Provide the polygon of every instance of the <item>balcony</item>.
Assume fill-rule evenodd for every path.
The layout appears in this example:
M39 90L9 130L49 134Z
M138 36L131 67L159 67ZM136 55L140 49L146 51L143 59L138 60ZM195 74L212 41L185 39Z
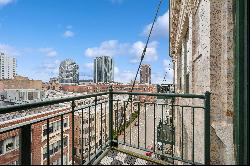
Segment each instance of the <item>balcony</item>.
M203 95L185 94L155 93L119 92L115 92L110 88L108 92L79 96L49 100L21 105L9 106L0 109L0 116L17 116L24 113L29 116L0 123L0 164L16 164L39 165L59 165L63 164L78 165L107 165L111 164L116 165L142 165L191 164L210 164L210 96L208 92ZM188 121L185 121L187 113L190 120L190 132L188 139L185 138L184 127ZM195 141L195 131L199 131L203 129L202 136L202 146ZM203 115L199 120L205 123L196 129L195 116L196 112ZM203 159L199 159L196 155L202 153ZM83 105L85 100L91 101L89 104ZM35 112L38 114L29 115L29 112ZM185 152L187 144L189 152Z

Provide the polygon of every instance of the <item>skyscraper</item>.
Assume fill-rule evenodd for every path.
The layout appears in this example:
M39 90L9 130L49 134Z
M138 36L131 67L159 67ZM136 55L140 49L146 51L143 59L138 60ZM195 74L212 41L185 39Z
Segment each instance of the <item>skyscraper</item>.
M150 84L151 84L151 66L147 64L143 64L142 66L141 64L140 73L140 83L142 84L147 84L145 83Z
M94 83L98 83L100 82L105 83L109 83L114 81L114 66L113 59L111 57L107 56L102 56L100 57L96 57L94 60Z
M14 57L8 56L5 54L1 52L0 53L0 79L13 79L16 74L16 59Z
M62 83L78 83L79 81L79 67L74 61L70 59L65 59L67 60L62 61L59 68L59 82Z

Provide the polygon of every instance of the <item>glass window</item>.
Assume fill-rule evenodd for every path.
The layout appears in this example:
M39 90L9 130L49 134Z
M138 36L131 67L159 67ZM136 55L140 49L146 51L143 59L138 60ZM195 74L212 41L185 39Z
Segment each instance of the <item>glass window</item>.
M68 127L68 119L64 119L64 127Z
M53 132L56 132L57 130L57 122L55 122L52 124L53 128Z
M63 139L63 143L64 147L68 145L68 137L66 137Z
M49 127L49 133L52 133L53 131L53 124L50 124Z
M58 145L60 149L61 147L61 141L58 141Z
M0 155L3 154L3 141L0 141Z
M12 142L10 142L6 144L6 152L10 151L10 150L14 149L14 143Z
M57 125L58 130L62 129L61 128L61 122L59 121L58 120Z
M43 130L43 136L46 136L47 134L47 127L45 126Z
M16 136L16 148L20 147L19 146L19 136Z
M43 148L43 159L45 160L47 157L47 147Z
M53 149L52 145L49 145L49 154L52 155L53 153Z
M53 151L55 154L58 150L58 143L57 142L53 144Z

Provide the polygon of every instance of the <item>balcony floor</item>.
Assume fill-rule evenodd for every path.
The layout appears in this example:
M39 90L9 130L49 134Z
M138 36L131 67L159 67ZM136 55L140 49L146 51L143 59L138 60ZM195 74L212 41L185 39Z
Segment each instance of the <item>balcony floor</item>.
M150 161L134 156L114 149L111 149L100 161L98 165L158 165L158 164L152 161Z

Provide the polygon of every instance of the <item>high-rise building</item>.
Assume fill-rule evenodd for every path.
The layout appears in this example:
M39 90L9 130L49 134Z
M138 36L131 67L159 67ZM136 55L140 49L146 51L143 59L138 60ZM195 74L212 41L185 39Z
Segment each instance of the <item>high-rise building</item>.
M59 68L59 82L62 83L78 83L79 81L79 67L74 61L70 59L65 59L67 60L62 61Z
M96 57L94 60L94 83L98 83L100 82L105 83L109 83L114 81L114 63L112 58L108 56L102 56L100 57Z
M147 64L143 64L142 66L141 64L140 73L140 83L142 84L147 84L145 83L150 84L151 84L151 66Z
M0 53L0 79L13 79L16 74L16 59L14 57L8 56L5 54L1 52Z

